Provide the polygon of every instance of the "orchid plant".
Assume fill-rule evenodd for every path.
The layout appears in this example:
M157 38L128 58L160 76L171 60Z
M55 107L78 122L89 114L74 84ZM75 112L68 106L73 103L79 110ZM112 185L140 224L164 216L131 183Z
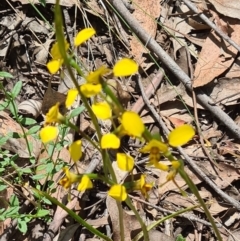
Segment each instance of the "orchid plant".
M73 184L77 184L77 190L81 192L94 187L94 180L99 180L105 183L109 188L108 195L115 199L118 204L119 212L121 214L121 202L125 202L133 210L141 225L144 235L144 240L149 240L146 226L132 204L128 194L134 190L139 190L146 199L148 198L148 193L153 187L155 183L148 183L144 174L137 180L133 180L132 182L118 183L108 155L108 150L113 149L117 150L116 159L117 165L121 170L129 172L131 176L135 165L134 159L131 155L123 153L119 151L121 140L124 136L139 139L144 145L138 152L150 154L147 164L168 173L166 182L172 181L177 185L175 181L175 176L179 172L182 177L186 177L184 170L183 162L173 156L171 152L172 148L178 147L184 145L190 141L195 134L195 130L191 125L185 124L173 130L169 135L167 141L163 141L161 136L152 135L143 122L141 118L137 113L128 110L124 108L108 86L105 75L111 72L115 77L121 77L133 75L138 72L138 65L134 60L127 58L123 58L116 62L112 69L102 66L94 71L89 73L85 76L75 61L72 53L69 48L69 44L64 37L62 26L62 18L59 4L59 0L57 0L55 11L56 41L51 50L52 59L47 64L47 68L51 74L56 74L62 67L66 67L75 86L76 87L68 91L65 105L69 110L79 95L95 127L98 137L99 142L93 143L90 139L85 136L82 137L92 142L100 152L102 156L104 175L96 173L73 173L67 166L63 168L65 175L58 183L66 189L73 188ZM59 133L59 126L62 125L68 126L81 134L77 126L70 122L67 115L62 115L59 110L60 103L57 103L51 107L46 115L44 125L39 134L42 141L46 146L49 143L57 140ZM71 143L68 149L73 163L80 161L83 153L82 148L82 140L80 139ZM97 33L93 28L86 28L78 32L74 40L75 48L87 41ZM108 120L112 121L114 129L110 132L105 134L101 133L97 120ZM72 72L72 68L75 68L78 74L85 78L85 83L79 86ZM167 158L171 164L167 165L160 161L162 157ZM58 204L60 204L46 193L40 192L52 201ZM106 240L112 240L104 235L97 234ZM186 178L187 185L194 185ZM92 98L93 104L89 104L88 98ZM124 220L120 220L120 228L123 229L122 221ZM98 96L104 101L98 101ZM116 126L116 119L120 125ZM96 233L93 228L92 232Z

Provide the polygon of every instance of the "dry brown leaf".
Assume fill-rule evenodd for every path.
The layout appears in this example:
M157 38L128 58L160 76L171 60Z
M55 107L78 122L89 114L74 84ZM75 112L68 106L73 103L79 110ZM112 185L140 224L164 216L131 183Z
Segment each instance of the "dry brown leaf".
M144 29L148 31L149 37L155 38L157 28L157 24L154 19L159 17L160 15L160 6L159 1L155 0L147 0L149 1L141 0L135 0L134 3L133 1L135 10L133 13L133 17L139 22ZM135 36L131 36L130 44L133 56L134 56L136 61L140 63L143 63L145 59L142 56L143 53L147 53L148 51L146 50Z
M19 104L18 108L21 114L28 114L28 115L30 114L33 118L37 118L39 115L41 111L42 105L43 104L39 101L31 99L27 99L29 100L25 100Z
M240 178L240 174L237 168L234 167L224 163L218 163L220 171L219 171L217 176L215 173L215 171L210 162L203 162L202 160L201 165L201 166L198 164L201 168L206 174L214 179L214 183L221 189L223 189L229 186L234 180L238 180Z
M204 131L202 131L203 138L207 140L213 137L217 137L218 138L222 136L222 132L220 130L216 130L216 129L212 127Z
M198 204L198 201L196 197L192 195L192 196L185 197L180 194L174 193L165 198L165 201L167 201L178 205L186 208L190 206ZM211 198L211 194L209 191L205 190L201 191L199 191L199 193L202 198L208 200L207 205L209 205L209 207L208 209L212 215L216 215L223 211L228 209L229 208L225 206L221 206L216 200ZM205 211L201 208L197 208L196 210L198 210L199 212L203 212Z
M209 209L209 210L212 215L218 215L219 213L228 209L227 205L223 206L222 206L220 202L219 204L215 198L210 201L211 203L211 205Z
M240 19L240 1L238 0L209 0L209 2L213 4L217 11L222 14L229 17L234 18Z
M193 82L193 87L198 87L203 86L212 81L213 79L221 74L228 69L233 62L237 54L237 50L232 46L222 40L219 36L214 33L216 32L210 32L204 44L199 57L194 74L195 78ZM234 31L231 36L232 40L239 44L240 42L240 21L235 19L227 18L229 17L225 17L221 19L228 23L233 30Z
M174 238L169 236L157 230L150 230L149 233L149 240L154 241L173 241L176 239Z
M99 2L98 2L94 0L91 0L87 2L86 3L90 9L87 9L85 10L98 17L100 16L98 15L104 15L104 9L100 7L100 6Z
M224 77L213 83L210 83L206 88L208 94L215 103L217 102L227 106L237 104L238 100L240 97L240 79L238 78L229 79Z
M182 125L186 123L186 121L182 119L174 117L168 117L168 118L175 128L176 127L177 127Z
M176 60L176 54L179 49L183 47L181 46L188 46L188 48L190 48L187 44L187 43L184 37L183 39L183 34L185 35L189 34L193 27L189 25L189 24L182 16L182 14L188 12L189 10L189 9L185 4L181 4L178 8L177 6L176 12L181 14L181 17L177 16L174 18L174 22L173 27L176 31L177 32L173 31L173 36L175 36L175 38L172 38L174 53L174 57Z
M229 70L228 73L226 73L225 77L228 78L236 78L240 76L240 58L238 57L233 64Z

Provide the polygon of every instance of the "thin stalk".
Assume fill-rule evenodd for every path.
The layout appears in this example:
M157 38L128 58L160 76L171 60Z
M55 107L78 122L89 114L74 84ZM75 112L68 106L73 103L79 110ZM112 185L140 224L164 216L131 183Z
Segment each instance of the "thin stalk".
M152 229L156 227L165 221L171 218L177 217L179 215L183 213L188 212L194 210L194 209L199 207L201 205L194 205L194 206L183 209L178 211L174 213L164 217L148 226L147 225L147 230L148 232ZM138 241L141 237L142 239L143 233L143 232L140 232L140 233L136 235L132 241Z
M48 194L39 190L35 189L34 190L34 191L45 197L49 200L56 205L60 206L63 210L64 210L73 218L79 223L91 232L101 238L102 238L107 241L112 241L112 239L111 239L102 233L98 230L94 228L93 227L93 226L89 224L79 216L73 211L69 209L64 205L61 203L56 199L52 197Z
M121 241L124 241L124 235L125 237L124 232L123 217L123 212L121 204L119 201L116 201L119 213L119 222L121 237Z
M148 231L145 224L144 223L142 219L137 211L134 206L133 206L129 197L127 197L127 199L125 201L126 203L132 211L133 211L136 216L136 217L138 220L142 228L142 230L144 237L144 241L149 241L149 238Z
M6 97L12 105L13 107L14 112L14 116L22 131L23 135L24 138L26 142L27 148L29 155L29 157L33 156L31 154L31 150L27 137L27 135L22 125L18 116L18 115L14 99L13 100L12 96L9 96L9 95L5 89L3 87L2 89Z
M59 5L60 0L58 0L56 1L55 10L55 23L56 33L57 43L58 41L60 47L59 49L63 59L64 59L64 63L66 66L71 79L73 82L84 104L88 111L96 130L99 140L101 139L101 132L96 118L85 97L82 93L79 86L77 81L75 77L71 68L70 59L67 54L65 50L65 42L64 38L63 27L62 14L60 4Z
M178 171L182 178L184 179L191 190L197 198L200 204L204 210L205 213L207 217L211 223L214 231L216 235L218 241L222 241L222 238L220 233L216 225L216 224L213 219L205 203L201 197L199 193L197 188L187 174L184 170L183 166L181 166Z

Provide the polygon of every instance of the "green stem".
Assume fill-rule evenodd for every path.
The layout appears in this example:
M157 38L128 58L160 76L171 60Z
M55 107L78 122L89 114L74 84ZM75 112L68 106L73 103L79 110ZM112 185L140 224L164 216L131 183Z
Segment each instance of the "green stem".
M110 97L113 102L117 105L118 109L122 112L124 112L124 109L116 96L111 90L108 85L105 81L101 79L101 84L104 91L106 95ZM118 114L120 113L115 113Z
M23 134L23 138L24 138L26 142L27 148L29 155L29 157L33 156L31 154L31 149L28 141L26 132L25 131L23 126L22 125L20 120L19 119L18 114L15 103L14 99L11 97L13 96L9 96L9 94L7 92L3 87L2 89L6 97L10 102L12 105L14 112L14 116L21 129Z
M105 173L108 170L111 176L113 181L116 183L117 183L117 179L115 173L113 169L112 164L109 158L109 156L107 152L107 150L102 150L102 152L104 167L102 168L106 169L107 167L107 170L104 170L104 173L106 177L108 176L108 173Z
M64 63L66 66L71 79L73 82L88 112L95 127L99 140L100 140L102 135L101 134L100 128L99 126L96 118L84 95L81 92L80 88L76 79L71 68L70 59L67 54L65 50L65 42L64 38L63 27L62 14L60 4L59 5L60 0L57 0L56 3L55 8L55 12L54 17L55 15L55 21L56 35L57 41L59 45L59 49L62 57L64 59Z
M56 199L52 197L48 194L39 190L35 189L33 190L37 192L41 195L45 197L49 200L56 205L60 206L60 207L64 210L73 218L79 223L91 232L101 238L102 238L107 241L112 241L112 239L111 239L96 229L91 225L90 225L73 211L69 209L64 205L61 203Z
M205 213L207 217L211 223L214 231L216 235L218 241L222 241L222 238L220 233L216 225L216 224L213 219L205 203L201 197L196 186L195 185L184 170L183 165L182 163L182 165L178 171L181 176L186 182L191 190L197 198L200 204L204 210Z
M126 203L129 207L134 213L136 216L136 217L138 220L142 228L142 230L144 237L144 241L149 241L149 237L148 232L146 226L143 221L139 214L135 208L132 204L130 199L128 196L127 199L125 201Z
M182 210L180 210L161 219L153 223L147 227L147 230L148 232L152 229L156 227L165 221L171 218L173 218L183 213L188 212L194 210L194 209L199 207L201 205L194 205L194 206L186 208ZM140 233L136 235L132 241L137 241L142 238L143 234L143 232L140 232Z
M116 201L119 213L119 221L120 231L121 237L121 241L124 241L124 235L125 237L124 232L123 218L124 220L123 216L123 212L121 204L119 201Z

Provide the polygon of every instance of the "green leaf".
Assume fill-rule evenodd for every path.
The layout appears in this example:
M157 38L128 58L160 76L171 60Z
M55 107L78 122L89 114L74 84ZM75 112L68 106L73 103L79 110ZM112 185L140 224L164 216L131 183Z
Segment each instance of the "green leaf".
M0 105L0 111L2 111L7 108L7 107L9 104L9 102L1 102Z
M22 173L32 173L32 170L29 168L25 168L21 169Z
M0 185L0 191L2 191L6 189L7 187L7 185Z
M42 179L46 177L46 174L39 174L35 175L31 178L34 180L38 180Z
M31 164L35 164L36 162L36 160L34 156L31 156L29 159L29 160ZM31 143L30 142L30 144L31 144Z
M38 166L36 170L38 171L42 171L42 170L46 169L47 164L46 166L46 164L42 164Z
M45 7L46 5L46 0L39 0L39 3Z
M7 78L13 78L13 77L10 73L6 72L0 72L0 77Z
M36 215L39 217L43 217L49 214L49 210L41 209L39 210L38 210Z
M18 214L19 210L19 207L17 206L13 207L11 207L5 211L7 212L4 213L5 217L6 218L11 218L14 214Z
M23 117L21 120L21 124L26 125L32 125L37 123L36 120L32 119L33 118Z
M17 221L18 221L18 225L17 226L20 231L25 234L27 231L27 225L26 221L21 218L18 218Z
M0 146L4 145L7 141L9 138L10 137L1 137L0 140Z
M175 241L186 241L186 239L180 234L177 236Z
M18 112L18 109L15 102L10 102L9 105L9 109L12 115L15 117L17 113L16 114L15 111L16 109L16 112Z
M46 203L44 204L52 205L52 202L48 199L45 197L44 196L41 200L41 202Z
M9 200L10 206L19 206L19 201L16 195L12 195Z
M46 165L46 169L47 173L51 173L53 171L54 167L54 163L52 161L50 162Z
M73 118L73 117L77 116L83 112L85 108L84 106L79 106L81 107L78 107L72 111L69 117L69 119Z
M31 135L38 132L41 127L39 126L34 126L32 127L28 130L26 134L29 135Z
M12 94L12 98L16 98L20 92L22 87L22 81L18 81L13 88L11 92Z

